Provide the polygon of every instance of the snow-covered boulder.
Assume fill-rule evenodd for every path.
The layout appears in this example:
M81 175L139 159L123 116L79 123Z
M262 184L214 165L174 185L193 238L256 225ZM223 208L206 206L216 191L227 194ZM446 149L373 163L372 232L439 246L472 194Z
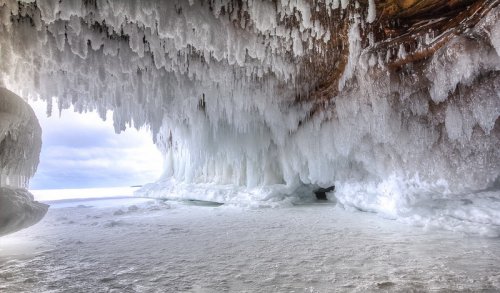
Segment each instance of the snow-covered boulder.
M45 204L34 201L33 195L25 189L17 188L0 187L0 236L15 232L33 225L40 221L47 212L49 206Z

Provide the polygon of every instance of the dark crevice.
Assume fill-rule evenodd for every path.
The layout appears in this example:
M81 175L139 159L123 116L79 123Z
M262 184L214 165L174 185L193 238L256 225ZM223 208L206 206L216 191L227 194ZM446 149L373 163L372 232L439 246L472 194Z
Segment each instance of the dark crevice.
M320 188L314 191L314 193L316 197L317 200L328 200L327 194L326 193L330 192L335 190L335 186L329 186L331 187L324 188Z

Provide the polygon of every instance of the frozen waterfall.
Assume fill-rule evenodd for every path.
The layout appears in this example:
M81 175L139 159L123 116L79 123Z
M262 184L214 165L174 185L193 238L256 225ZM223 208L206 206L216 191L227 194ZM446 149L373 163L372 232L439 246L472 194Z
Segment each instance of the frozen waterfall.
M381 1L295 0L262 1L258 0L176 1L73 1L61 0L18 1L2 0L0 4L0 79L7 88L26 98L41 98L63 110L72 105L79 111L96 110L104 117L107 110L113 109L115 130L149 125L156 143L164 154L165 170L158 182L146 186L139 192L146 196L200 199L247 205L275 205L290 204L313 196L313 189L335 186L329 197L345 207L374 212L406 222L490 235L500 235L500 11L497 1L486 1L466 7L457 7L453 19L439 18L410 22L405 14L397 14L406 21L382 23Z

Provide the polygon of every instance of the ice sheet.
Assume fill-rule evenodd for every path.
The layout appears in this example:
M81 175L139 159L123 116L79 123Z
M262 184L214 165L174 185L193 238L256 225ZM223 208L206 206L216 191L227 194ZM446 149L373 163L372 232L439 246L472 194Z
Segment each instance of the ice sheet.
M500 250L499 239L475 237L430 228L424 231L368 213L348 212L331 204L314 203L277 209L249 209L223 205L218 207L189 205L178 202L147 200L143 202L132 202L128 199L114 199L114 205L94 206L95 200L85 202L79 201L77 206L51 209L40 225L0 239L0 291L9 293L23 291L85 292L92 291L153 292L177 291L190 292L245 292L295 291L299 292L436 291L500 291Z

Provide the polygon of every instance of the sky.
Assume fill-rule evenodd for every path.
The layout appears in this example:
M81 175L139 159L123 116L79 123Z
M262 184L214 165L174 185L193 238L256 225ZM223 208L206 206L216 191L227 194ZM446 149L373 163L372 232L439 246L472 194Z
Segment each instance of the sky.
M151 134L146 130L129 129L119 134L115 133L112 120L112 112L108 112L106 121L101 120L96 112L76 113L72 108L62 111L60 118L58 109L54 109L51 117L46 116L46 103L41 101L31 101L30 104L33 108L37 116L42 129L42 148L37 172L30 182L30 189L57 189L114 187L140 185L154 181L160 177L162 170L162 156L152 141Z

